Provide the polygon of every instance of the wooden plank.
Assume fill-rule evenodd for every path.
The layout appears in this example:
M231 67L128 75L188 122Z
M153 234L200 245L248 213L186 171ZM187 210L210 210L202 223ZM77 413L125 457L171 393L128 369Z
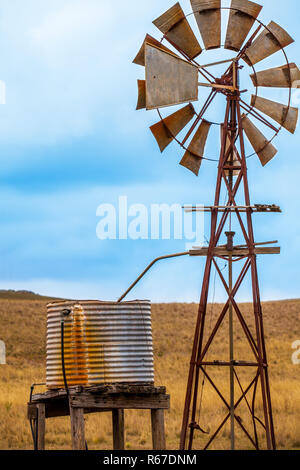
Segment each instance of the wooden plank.
M142 384L103 384L99 385L95 385L87 387L75 386L77 387L70 387L69 390L70 395L79 394L86 392L97 394L117 394L121 393L144 394L164 394L166 391L166 387L155 387L154 385L148 384L140 385ZM43 402L50 401L54 399L61 399L67 396L65 389L57 389L53 390L48 390L47 392L33 395L32 399L32 403Z
M83 408L76 408L70 407L71 424L72 450L86 450L85 439L85 431L84 412Z
M124 417L124 410L122 409L114 409L112 412L113 437L113 449L116 450L124 450L125 446L125 438Z
M36 419L37 419L37 413L38 415L37 406L36 404L32 404L28 403L27 408L27 417L29 420Z
M45 450L45 426L46 422L45 411L45 404L38 404L37 407L37 450Z
M70 414L68 401L66 400L57 400L52 402L46 403L46 418L51 418L65 416L69 416Z
M165 450L166 448L165 430L164 417L164 410L162 409L152 409L151 412L152 435L153 449L154 450Z
M70 401L73 407L78 408L113 409L169 409L170 398L169 395L125 395L98 396L84 393L82 394L70 397Z

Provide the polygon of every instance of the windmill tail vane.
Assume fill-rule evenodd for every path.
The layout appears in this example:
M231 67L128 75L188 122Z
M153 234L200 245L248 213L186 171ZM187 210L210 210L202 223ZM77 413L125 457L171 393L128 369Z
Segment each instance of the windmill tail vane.
M145 79L138 79L138 100L137 109L156 110L160 119L150 129L162 153L172 144L177 143L182 153L179 164L198 177L203 161L216 161L218 165L214 200L211 206L189 208L210 213L210 239L207 247L196 247L188 253L192 256L203 256L206 260L189 370L180 441L180 450L193 449L196 444L204 449L212 448L226 426L230 426L230 449L236 449L239 436L247 439L256 450L264 448L273 450L276 446L260 290L256 256L280 253L280 249L271 242L255 242L253 217L257 213L281 212L277 205L251 204L247 165L251 162L250 157L256 154L263 168L278 154L273 141L282 129L294 134L297 125L298 109L291 106L292 87L299 87L300 71L295 63L289 63L285 50L294 40L280 25L272 21L266 26L258 19L263 6L247 0L232 0L230 7L222 7L221 0L191 0L192 13L185 14L178 2L153 22L163 36L161 41L147 34L133 63L145 67ZM214 269L225 291L226 297L224 305L208 324L208 297ZM207 432L209 411L205 412L203 400L204 383L219 400L221 410L226 409L218 427ZM251 281L252 310L250 316L246 315L236 299L247 278ZM199 61L207 51L214 49L231 50L234 57L201 65ZM218 356L214 347L219 331L228 324L228 347L225 358ZM208 115L217 96L224 99L225 113L220 122L212 122ZM216 125L221 143L219 156L206 155L206 149ZM262 96L266 90L286 89L288 96L286 104ZM241 70L248 67L250 80L246 83L254 86L250 96L244 87ZM242 333L242 340L249 350L247 357L243 356L237 344L236 328ZM275 55L279 65L268 69L264 68L263 60ZM228 16L225 44L221 45L223 17L226 12ZM227 390L217 381L220 374L228 380ZM199 89L208 95L199 106ZM194 31L189 22L193 15L198 30ZM220 264L225 262L228 270L225 274ZM242 244L234 243L237 237L242 237ZM224 67L224 73L216 75L220 67ZM220 205L225 192L226 205ZM166 110L172 106L177 108L172 112ZM239 413L243 409L243 420Z

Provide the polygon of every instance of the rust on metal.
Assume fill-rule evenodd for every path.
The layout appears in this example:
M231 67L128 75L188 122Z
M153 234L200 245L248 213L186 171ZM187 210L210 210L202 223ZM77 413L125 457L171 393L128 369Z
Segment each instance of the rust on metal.
M166 52L168 52L175 55L172 51L160 42L151 36L152 35L147 34L143 43L137 55L133 61L133 63L134 63L138 65L145 66L145 45L146 43L151 44L158 47L162 49Z
M259 15L262 9L262 6L250 1L244 0L232 0L230 13L225 44L224 48L228 49L238 51L240 50L247 36L255 22L256 19Z
M203 119L191 142L180 163L184 167L188 169L193 172L197 176L198 176L206 143L211 124L211 123Z
M154 109L198 100L198 71L197 67L184 60L179 58L172 54L167 53L161 49L146 43L146 109Z
M257 109L270 117L278 123L283 127L293 134L296 129L298 118L298 108L288 107L280 103L272 101L268 99L261 97L252 95L251 101L251 105Z
M265 29L253 42L251 46L247 49L243 58L249 65L254 65L259 62L294 42L294 41L288 33L276 23L272 21L268 25Z
M245 257L250 255L249 248L232 247L234 248L230 249L226 247L218 246L214 248L213 255L216 256L226 256L241 257L241 256ZM254 250L255 255L279 254L281 251L280 247L256 247ZM209 250L206 246L198 249L194 249L190 251L190 256L207 256Z
M230 10L230 15L225 48L240 50L222 77L215 77L208 67L227 61L220 61L201 66L189 57L178 41L170 36L171 31L175 36L184 23L185 17L178 3L160 18L157 25L172 45L190 62L196 65L199 72L208 82L197 85L211 87L211 92L197 115L191 103L150 128L162 151L175 139L185 151L181 164L197 175L203 159L218 161L218 172L213 206L185 207L186 212L204 212L210 214L210 239L207 247L197 247L187 253L192 256L205 256L206 260L189 370L180 439L180 450L192 450L195 442L195 433L202 430L201 417L203 390L201 386L206 379L221 401L220 405L225 409L224 417L216 429L211 431L207 441L198 440L204 450L210 448L226 424L230 422L231 450L236 448L237 428L242 431L256 450L260 450L266 443L267 450L276 450L276 444L262 310L257 265L257 255L281 253L279 246L267 246L277 242L255 242L253 226L254 213L278 213L282 210L276 205L251 204L245 148L246 137L257 154L262 164L266 165L276 154L276 149L250 120L251 116L277 134L281 131L272 119L293 133L297 125L298 110L291 107L291 88L299 79L299 71L295 64L289 64L284 48L294 41L287 32L273 21L267 26L257 19L262 6L246 0L232 0L230 8L222 8L220 0L191 0L194 15L207 50L221 45L221 9ZM195 75L186 62L165 51L155 44L149 45L145 43L146 81L146 108L177 104L193 93L192 83ZM204 157L204 149L210 124L205 119L205 113L218 93L223 95L227 101L221 136L221 148L218 160ZM278 86L289 89L289 101L287 106L256 96L252 96L251 107L242 98L242 93L247 92L240 87L241 58L252 67L254 73L251 78L255 86ZM212 324L208 320L208 300L213 268L226 291L226 302L215 315ZM249 324L236 299L248 273L251 277L251 290L253 298L253 314L254 326ZM229 352L227 361L215 356L213 345L219 330L229 319ZM239 357L240 350L234 348L234 331L233 312L253 355L252 359L245 361ZM281 50L288 65L256 73L253 65ZM217 382L210 372L209 366L219 366L230 367L230 394L219 388ZM235 230L242 238L240 245L234 245L232 240L225 246L220 244L225 234L231 232L233 217ZM245 423L239 418L239 408L243 403L250 411L249 422ZM242 385L239 374L240 366L247 366L251 377ZM195 115L193 123L182 137L176 137ZM225 274L219 260L225 260L229 271ZM149 269L152 263L133 284L130 290ZM251 30L255 21L260 25ZM237 267L234 273L232 267L233 261ZM184 146L191 140L189 147Z
M221 0L191 0L191 4L198 27L206 49L208 50L218 48L221 46Z
M232 176L238 176L241 168L241 165L238 159L237 154L235 150L233 150L233 155L232 162L229 161L231 156L229 152L229 155L227 161L227 166L231 164L232 163L232 167L230 170L228 169L225 170L225 175L229 177L231 170L232 172ZM227 154L230 146L230 140L228 135L226 135L225 153L226 152ZM224 130L224 126L223 123L220 127L221 135L221 144L222 142ZM234 136L236 137L237 132Z
M137 80L138 86L138 100L136 110L145 109L146 107L146 81L144 80Z
M180 442L180 450L193 450L196 429L193 423L199 424L199 398L201 407L201 383L205 377L227 409L223 420L203 446L203 450L208 449L229 420L231 424L231 448L235 449L235 425L244 432L255 449L261 449L257 430L257 405L258 392L260 390L263 414L262 421L268 450L276 449L276 445L267 361L258 279L256 255L280 253L280 247L256 247L253 231L252 213L256 209L251 207L247 175L247 169L240 101L233 93L227 95L227 102L221 146L214 205L211 209L211 230L209 246L191 251L191 256L206 256L206 262L190 364ZM207 356L213 354L212 347L217 334L226 318L230 317L230 311L234 311L248 343L253 353L254 376L247 386L239 391L233 386L230 390L230 401L224 391L219 389L217 383L207 368L208 360ZM213 327L207 324L208 306L208 293L213 269L214 267L229 297L215 319ZM236 296L249 270L251 275L255 324L255 330L250 330L247 321L236 300ZM233 247L233 251L218 245L222 235L227 231L226 222L231 226L231 216L236 213L236 221L245 240L245 247ZM250 411L254 430L250 434L236 413L240 404L248 402L250 392L254 398ZM228 278L223 274L218 262L218 258L232 261L233 256L235 263L242 262L233 282L228 267ZM228 155L237 152L238 159L242 164L237 180L233 182L233 168L227 177L224 171L228 169ZM230 348L231 353L227 365L234 373L236 380L240 385L240 380L235 366L238 360L237 352ZM243 191L244 208L239 208L236 203L237 194ZM221 210L220 201L223 196L223 186L226 192L227 205ZM231 76L235 73L233 66L229 72ZM227 145L227 139L230 143L230 149ZM256 212L261 211L259 205ZM242 211L246 216L242 219ZM231 335L229 341L233 341ZM267 206L263 210L268 210Z
M186 126L192 119L195 114L195 110L192 104L188 104L188 105L179 110L160 121L154 125L150 127L150 129L154 136L158 144L161 151L162 152Z
M182 9L179 3L176 4L153 22L153 23L165 36L169 41L175 45L191 59L195 58L202 53L202 49L188 22Z
M250 75L254 86L263 87L293 88L300 88L300 71L295 63L290 63L282 66L273 68L266 70L260 71Z
M193 212L212 212L216 210L219 212L237 212L235 211L246 213L246 212L257 213L263 212L266 213L273 213L275 212L280 213L282 212L279 206L275 205L259 204L254 205L244 206L237 205L231 206L222 206L218 205L214 206L183 206L186 213ZM277 241L273 242L277 244ZM272 242L266 242L269 243L274 243Z
M264 166L271 160L272 160L277 153L277 149L268 140L246 115L244 113L242 116L242 125L245 132L249 141L257 154L261 162L262 166Z
M73 312L65 321L64 352L66 376L68 385L73 386L79 385L88 386L106 383L139 383L154 383L151 317L151 306L149 301L139 301L119 303L113 302L85 301L69 302L57 302L47 305L47 388L52 389L64 388L64 382L62 370L61 343L61 311L68 308Z

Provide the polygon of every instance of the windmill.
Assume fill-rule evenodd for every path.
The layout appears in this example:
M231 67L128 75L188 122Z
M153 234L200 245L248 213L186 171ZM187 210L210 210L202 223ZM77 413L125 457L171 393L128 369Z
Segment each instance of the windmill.
M230 8L222 7L220 0L191 0L192 12L186 16L178 2L153 22L163 36L160 41L147 34L134 63L145 67L145 80L138 80L138 109L157 110L160 120L150 128L162 152L173 142L177 142L184 152L179 164L198 176L202 162L215 159L218 166L214 203L202 208L190 206L189 211L203 210L210 215L210 239L207 247L196 247L188 253L192 256L205 256L206 260L201 295L192 351L180 441L180 450L193 449L195 434L204 430L197 416L202 398L201 384L205 380L211 386L226 412L217 429L211 431L202 449L208 449L218 437L226 424L230 423L231 450L236 448L237 429L248 438L255 449L265 447L270 450L276 447L263 319L257 267L257 255L281 253L275 242L255 242L252 217L257 213L282 212L277 205L251 204L247 170L248 159L256 153L263 167L277 154L273 141L282 128L294 134L297 125L298 109L291 106L291 89L299 86L300 72L295 64L289 62L284 49L294 41L283 28L273 21L265 26L258 18L263 6L247 0L232 0ZM208 325L208 297L213 267L225 289L227 300L214 319L212 325ZM229 328L229 356L227 360L207 359L225 318ZM236 299L246 276L250 275L253 306L250 325ZM251 360L239 359L235 348L234 329L237 323L251 352ZM205 150L212 128L216 126L221 137L219 158L206 157ZM220 49L224 54L231 50L234 57L201 65L200 58L211 49ZM207 116L217 97L224 99L225 114L219 124ZM211 372L217 369L228 370L229 384L228 396L218 385ZM286 104L263 97L276 89L285 89L288 95ZM248 68L253 90L247 103L247 89L243 89L242 71ZM243 402L249 412L250 427L238 416L238 410ZM279 64L273 68L263 67L263 61L276 53ZM223 16L229 15L225 43L221 44ZM196 103L199 99L199 89L208 88L207 97L196 111ZM245 369L252 378L246 386L242 386L240 375ZM228 279L219 265L224 260L228 269ZM193 16L199 31L192 29L190 20ZM242 237L243 242L237 246L234 240L235 235ZM214 69L224 67L223 74L216 76ZM166 108L177 106L175 112L166 112ZM226 196L225 204L221 205L222 190ZM250 155L246 150L247 145L251 150ZM233 231L233 223L238 228ZM223 237L226 243L220 244Z

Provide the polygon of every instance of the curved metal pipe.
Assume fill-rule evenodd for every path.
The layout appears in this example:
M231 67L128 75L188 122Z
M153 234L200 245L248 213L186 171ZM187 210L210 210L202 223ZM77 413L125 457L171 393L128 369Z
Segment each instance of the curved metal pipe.
M186 256L190 254L189 252L183 252L181 253L173 254L159 257L153 260L148 266L142 273L127 290L117 301L118 303L122 301L136 285L152 267L156 263L161 260L173 258L177 257Z

